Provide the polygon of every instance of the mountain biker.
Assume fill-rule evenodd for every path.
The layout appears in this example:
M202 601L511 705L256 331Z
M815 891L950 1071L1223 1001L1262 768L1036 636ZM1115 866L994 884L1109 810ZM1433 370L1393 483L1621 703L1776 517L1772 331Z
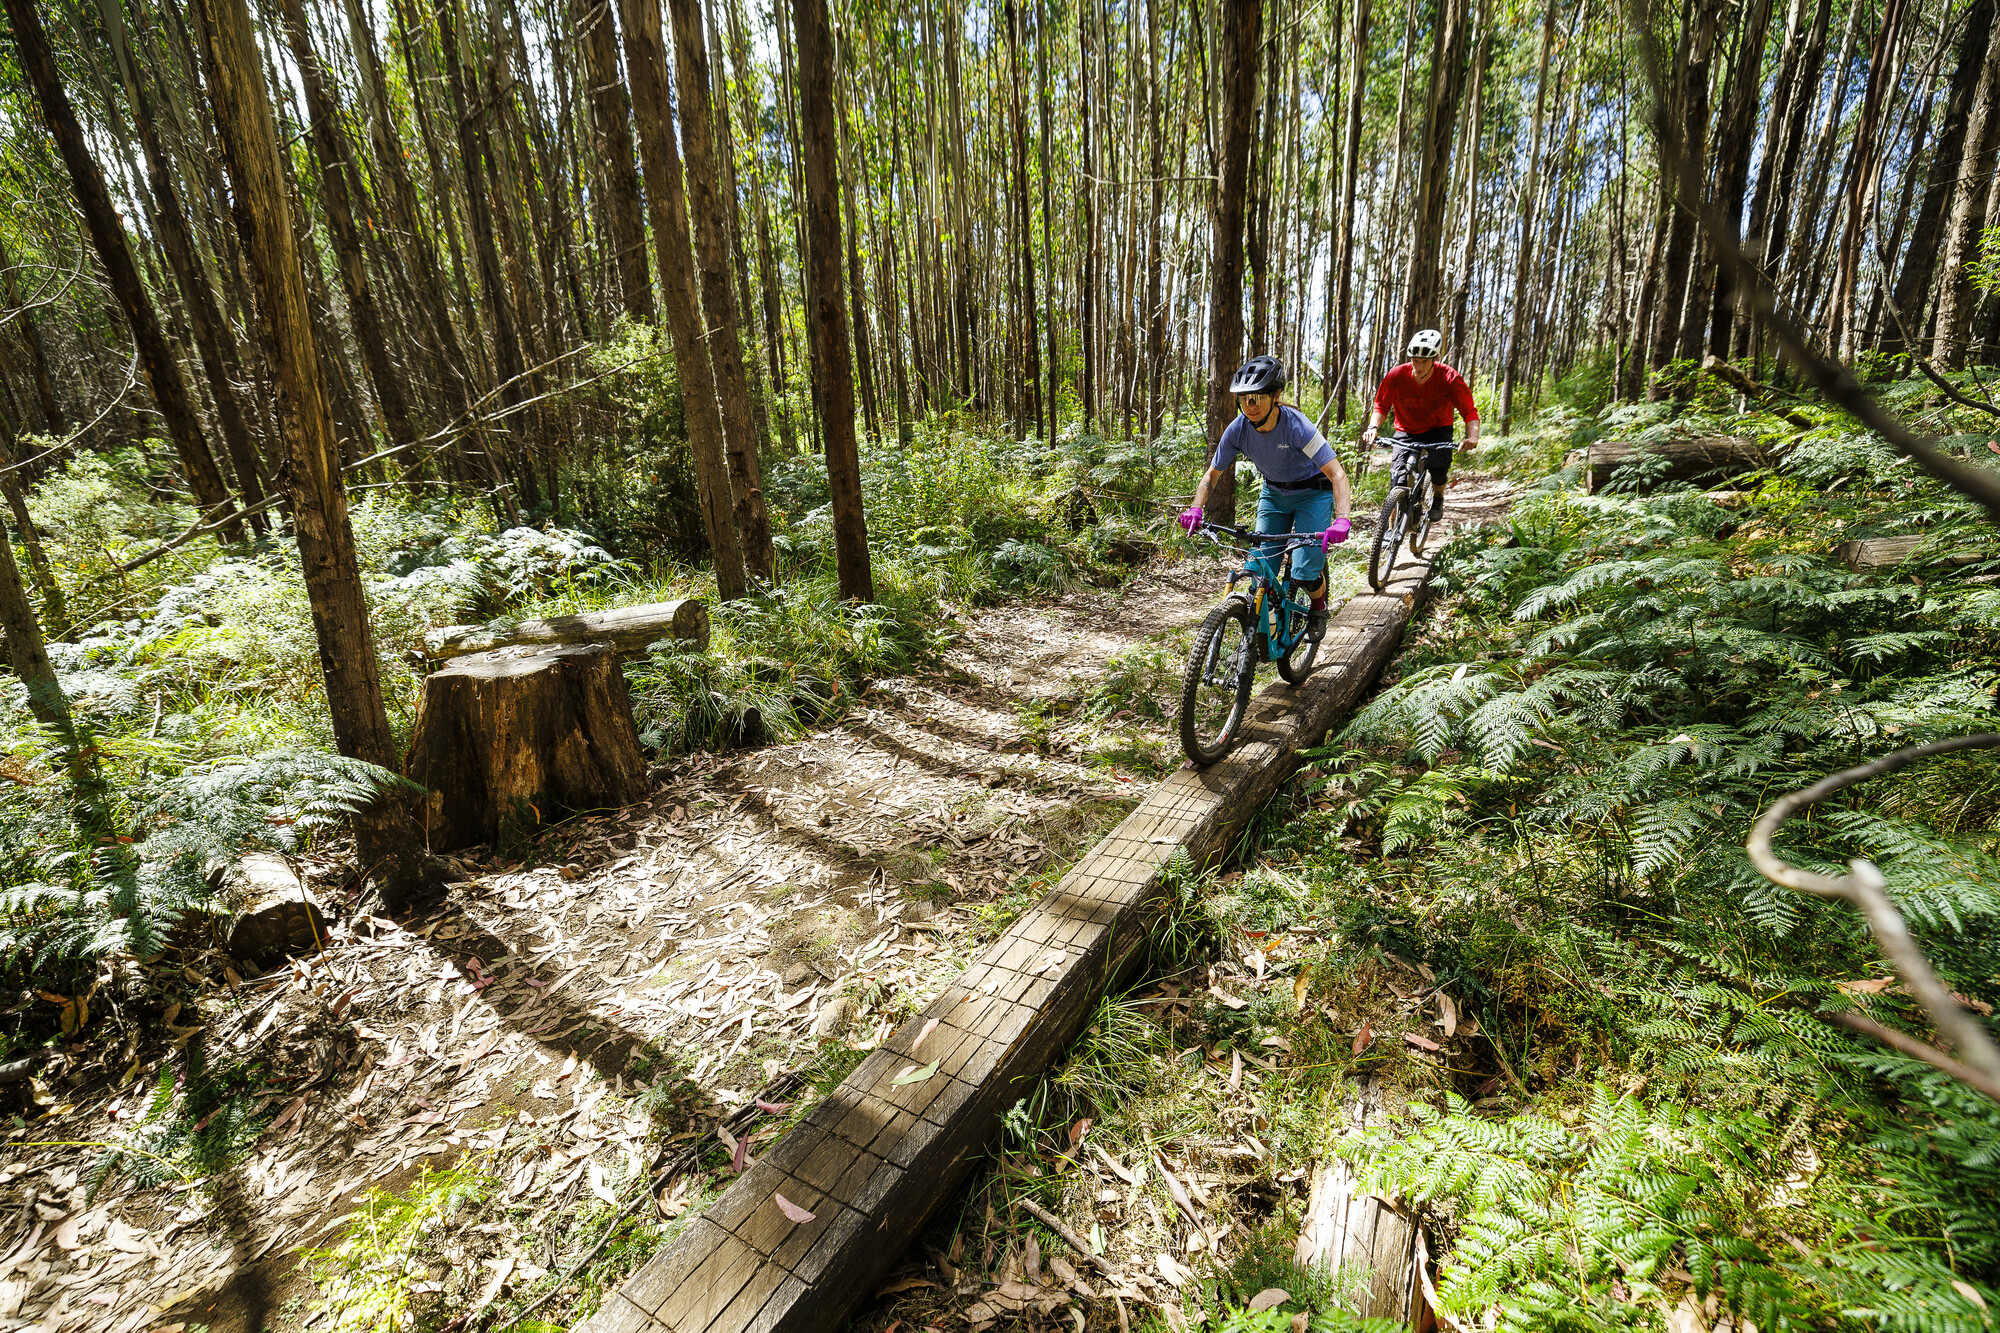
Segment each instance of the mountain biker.
M1190 532L1201 523L1208 491L1241 456L1251 461L1263 478L1255 531L1274 536L1325 530L1323 542L1293 549L1290 579L1311 598L1307 633L1316 642L1324 633L1326 613L1325 547L1347 540L1353 496L1347 475L1327 441L1312 421L1296 408L1278 401L1287 381L1284 365L1268 355L1247 359L1234 374L1229 390L1238 397L1241 414L1224 429L1212 460L1180 522Z
M1476 449L1479 438L1479 418L1469 386L1458 370L1437 360L1443 343L1440 331L1425 328L1412 336L1407 349L1407 361L1386 373L1375 396L1373 411L1362 438L1363 448L1372 448L1385 415L1393 414L1395 429L1391 446L1391 486L1406 485L1412 466L1427 466L1433 485L1428 517L1433 523L1441 517L1446 483L1453 452L1454 412L1463 417L1467 425L1466 451Z

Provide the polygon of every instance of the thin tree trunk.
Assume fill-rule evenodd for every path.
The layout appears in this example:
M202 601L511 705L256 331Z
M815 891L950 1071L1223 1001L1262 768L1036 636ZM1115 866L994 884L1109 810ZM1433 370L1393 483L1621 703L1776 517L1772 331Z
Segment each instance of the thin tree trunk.
M775 560L770 521L761 484L761 467L740 333L741 321L731 280L728 244L728 213L719 187L725 172L714 148L711 78L700 11L693 0L668 0L675 35L682 144L686 155L697 264L730 475L734 523L748 573L768 583L775 578Z
M842 597L872 603L875 596L860 482L860 467L854 429L854 401L847 326L842 302L840 264L842 253L833 100L833 50L824 0L792 0L793 29L798 50L807 250L808 323L814 326L814 390L824 424L826 462L832 502L836 561Z
M1449 201L1453 139L1465 82L1468 0L1442 0L1432 52L1432 65L1419 160L1420 172L1402 322L1402 342L1419 328L1437 325L1444 278L1439 266L1446 207Z
M1959 172L1962 168L1966 131L1976 91L1988 62L1988 45L1994 26L1996 7L1994 0L1974 0L1967 13L1940 127L1940 135L1925 177L1924 190L1891 297L1892 311L1881 347L1891 354L1922 346L1924 324L1937 265L1940 236L1948 210L1955 199Z
M1846 188L1846 218L1840 246L1830 313L1829 343L1837 348L1840 360L1851 361L1856 351L1855 300L1863 238L1871 226L1878 133L1900 68L1900 47L1907 0L1886 0L1880 27L1869 58L1869 76L1852 149Z
M1244 346L1242 299L1245 211L1257 90L1262 0L1222 0L1217 14L1218 86L1222 101L1213 220L1209 328L1210 383L1206 422L1210 441L1217 440L1236 412L1229 385ZM1208 504L1220 522L1234 523L1236 509L1233 470L1225 472L1208 496Z
M258 288L266 342L279 383L279 409L287 451L298 547L315 627L336 743L341 753L395 772L398 758L377 673L376 654L342 482L332 423L322 395L318 360L273 123L245 0L201 0L208 91L215 104ZM407 797L384 795L353 818L363 876L394 910L413 906L439 889Z
M643 207L632 132L629 95L619 69L616 25L610 0L582 0L577 36L589 81L592 116L602 148L607 242L617 266L624 310L635 321L653 325L658 319L647 261Z
M1958 173L1958 191L1947 217L1942 246L1942 265L1931 360L1948 369L1963 369L1977 293L1966 266L1975 259L1985 225L1988 192L1995 168L1996 143L2000 141L2000 24L1996 24L1988 42L1984 66L1967 119L1964 148Z
M302 0L279 0L295 68L303 89L314 145L320 166L320 203L329 225L330 239L358 348L392 445L406 444L418 438L399 374L390 363L388 331L367 278L361 242L350 199L350 147L325 90L323 69L310 41Z
M1745 198L1756 118L1755 112L1761 89L1761 69L1772 0L1755 0L1743 29L1737 58L1731 69L1718 134L1714 203L1723 213L1731 241L1742 239ZM1709 350L1718 357L1728 359L1737 305L1732 272L1726 265L1712 265L1714 287L1709 317Z
M191 488L201 508L227 518L221 532L229 541L241 540L242 527L195 413L181 371L137 270L126 232L59 78L51 48L33 0L3 0L14 34L17 57L63 160L90 239L109 277L112 290L131 332L145 376Z
M625 53L661 285L662 309L669 332L681 388L704 525L716 571L718 595L727 601L750 593L734 512L722 419L696 295L686 204L668 100L659 0L620 0Z
M1345 427L1353 359L1352 298L1353 233L1359 146L1365 102L1367 62L1366 58L1371 0L1355 0L1349 68L1351 72L1343 141L1342 193L1336 261L1339 267L1338 292L1336 372L1337 421Z
M1554 44L1556 0L1546 0L1538 60L1536 101L1530 140L1530 154L1522 195L1513 298L1510 304L1510 326L1503 365L1500 403L1501 431L1506 432L1511 426L1515 390L1520 369L1521 343L1526 327L1526 297L1533 250L1538 181L1543 153L1549 66Z

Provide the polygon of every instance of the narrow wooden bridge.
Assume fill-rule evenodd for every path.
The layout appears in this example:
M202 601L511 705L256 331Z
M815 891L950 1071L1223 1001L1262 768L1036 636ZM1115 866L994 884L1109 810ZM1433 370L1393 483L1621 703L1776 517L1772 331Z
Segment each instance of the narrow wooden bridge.
M700 1217L608 1299L580 1333L739 1333L836 1329L872 1291L937 1206L949 1197L996 1131L1001 1118L1064 1049L1142 949L1169 859L1183 849L1197 866L1217 861L1310 749L1347 717L1392 655L1423 594L1429 563L1406 558L1382 593L1355 597L1331 620L1314 674L1300 687L1273 684L1253 700L1241 743L1223 763L1175 771L922 1012L867 1057L819 1107L761 1157Z

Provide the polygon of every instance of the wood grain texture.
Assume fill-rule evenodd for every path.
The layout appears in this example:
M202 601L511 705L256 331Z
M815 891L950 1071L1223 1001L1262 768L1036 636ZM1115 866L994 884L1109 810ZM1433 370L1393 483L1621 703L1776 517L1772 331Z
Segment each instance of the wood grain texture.
M494 841L510 818L529 827L563 813L619 807L642 798L647 790L646 767L639 745L627 686L614 648L598 645L505 649L462 658L428 677L404 772L430 790L423 804L425 833L432 850L443 851Z
M1383 593L1355 598L1330 622L1316 672L1300 687L1273 684L1252 702L1239 746L1219 764L1176 770L953 982L858 1066L826 1100L737 1179L694 1225L649 1261L578 1333L674 1330L678 1333L795 1333L839 1327L874 1290L933 1209L950 1195L998 1128L1006 1108L1060 1055L1143 948L1168 862L1183 849L1196 866L1223 860L1250 819L1325 735L1348 715L1391 657L1423 592L1428 563L1406 560ZM932 1078L897 1086L898 1073L936 1060ZM779 1194L814 1217L794 1224L775 1202Z

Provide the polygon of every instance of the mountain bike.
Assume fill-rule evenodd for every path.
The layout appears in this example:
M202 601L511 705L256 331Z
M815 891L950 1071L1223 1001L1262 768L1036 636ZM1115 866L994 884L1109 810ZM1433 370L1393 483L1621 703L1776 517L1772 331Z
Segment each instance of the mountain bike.
M1426 454L1412 459L1414 475L1405 486L1392 486L1385 499L1372 539L1367 574L1370 587L1379 593L1388 580L1400 550L1406 541L1411 554L1422 554L1431 529L1429 509L1432 482L1426 465L1428 448L1456 449L1455 442L1446 441L1426 447Z
M1311 600L1287 577L1292 551L1322 542L1321 532L1294 536L1280 547L1275 537L1205 520L1195 531L1221 546L1225 536L1245 548L1246 566L1230 575L1230 591L1199 627L1184 671L1179 716L1179 733L1184 753L1199 767L1217 762L1233 748L1251 693L1256 669L1264 660L1274 661L1284 680L1296 686L1308 677L1321 640L1307 632ZM1239 590L1236 584L1247 580L1249 587Z

